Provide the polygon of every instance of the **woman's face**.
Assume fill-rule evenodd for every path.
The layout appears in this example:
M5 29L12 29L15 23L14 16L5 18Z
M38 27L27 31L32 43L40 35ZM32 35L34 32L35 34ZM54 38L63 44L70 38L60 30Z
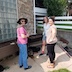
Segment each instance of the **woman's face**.
M46 17L44 17L44 22L47 23L48 21Z
M49 19L49 24L51 25L55 24L54 23L52 19Z
M25 20L23 20L25 19L21 20L21 25L25 25Z

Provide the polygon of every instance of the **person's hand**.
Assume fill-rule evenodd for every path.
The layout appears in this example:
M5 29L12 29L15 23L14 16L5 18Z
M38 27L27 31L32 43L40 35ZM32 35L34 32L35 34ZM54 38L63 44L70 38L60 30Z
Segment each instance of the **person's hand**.
M52 41L52 39L50 39L49 38L48 43L51 43Z
M27 34L27 37L29 37L29 34Z
M50 42L52 42L52 39L50 39Z

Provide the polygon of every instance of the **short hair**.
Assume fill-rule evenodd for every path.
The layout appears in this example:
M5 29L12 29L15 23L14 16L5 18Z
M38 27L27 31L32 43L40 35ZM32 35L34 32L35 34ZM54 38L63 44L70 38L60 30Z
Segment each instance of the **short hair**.
M52 19L53 23L55 20L55 16L52 16L48 19Z
M25 20L25 24L29 21L25 18L21 18L16 22L19 24L21 24L21 20Z

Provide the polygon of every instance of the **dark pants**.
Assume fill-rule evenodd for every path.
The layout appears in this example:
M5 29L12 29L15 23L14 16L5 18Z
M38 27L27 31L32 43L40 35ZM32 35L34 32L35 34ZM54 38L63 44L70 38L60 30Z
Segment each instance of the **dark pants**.
M55 53L54 48L56 43L52 44L47 44L47 52L49 56L50 61L52 64L55 58Z

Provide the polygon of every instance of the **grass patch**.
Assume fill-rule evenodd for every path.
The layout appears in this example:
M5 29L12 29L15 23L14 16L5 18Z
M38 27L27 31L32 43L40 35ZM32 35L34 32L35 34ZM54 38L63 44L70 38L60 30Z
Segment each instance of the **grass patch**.
M42 23L37 23L40 24L44 24Z
M38 28L42 28L44 27L38 26L36 27Z
M66 26L72 26L72 24L56 24L54 25Z
M72 26L72 24L56 24L54 25L66 26ZM42 23L38 23L38 24L43 25Z
M72 29L67 29L61 28L57 28L57 30L66 30L64 31L68 30L66 31L72 31Z
M57 28L57 30L63 30L72 31L72 29L68 29L62 28ZM37 28L44 28L41 26L37 26Z
M50 71L53 72L71 72L69 70L65 69L62 68L62 69Z

